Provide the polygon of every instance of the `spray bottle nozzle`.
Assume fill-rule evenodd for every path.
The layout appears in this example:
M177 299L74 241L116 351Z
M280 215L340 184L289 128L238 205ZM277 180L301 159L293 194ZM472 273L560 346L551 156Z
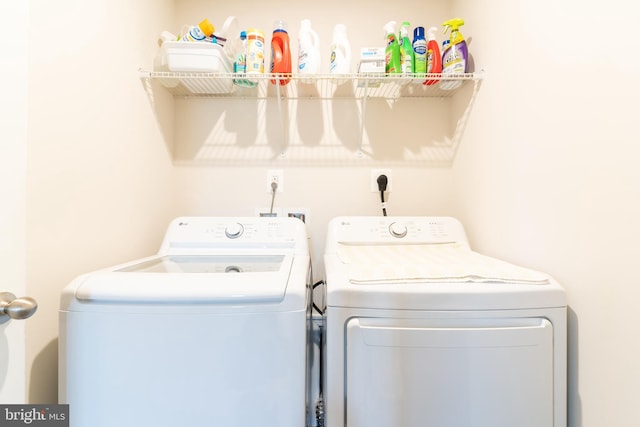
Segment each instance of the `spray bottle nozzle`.
M396 21L388 21L384 26L385 35L394 34L395 34Z
M444 27L444 31L445 35L450 29L453 32L458 30L460 26L464 25L464 20L463 20L459 18L455 18L446 21L442 24Z

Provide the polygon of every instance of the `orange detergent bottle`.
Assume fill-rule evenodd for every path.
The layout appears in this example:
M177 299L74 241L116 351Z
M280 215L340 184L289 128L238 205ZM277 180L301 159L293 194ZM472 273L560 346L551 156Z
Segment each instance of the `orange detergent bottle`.
M435 32L437 31L437 27L431 27L428 32L427 57L427 63L426 72L430 74L442 74L442 57L440 51L438 42L436 41ZM438 82L439 78L427 80L422 84L427 85L432 85Z
M286 23L283 21L277 21L274 25L275 28L273 32L271 43L271 73L281 75L276 79L272 79L271 83L276 84L277 81L282 85L286 85L290 80L292 69L290 46L289 36L286 29Z

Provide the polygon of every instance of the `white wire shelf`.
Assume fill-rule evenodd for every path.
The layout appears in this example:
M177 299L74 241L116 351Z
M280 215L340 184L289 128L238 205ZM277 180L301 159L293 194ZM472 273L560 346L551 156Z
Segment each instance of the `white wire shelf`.
M247 76L243 79L232 73L161 72L140 70L140 77L148 82L158 82L174 96L228 98L249 98L260 99L273 98L296 99L328 99L347 98L351 99L378 98L392 100L408 97L433 97L438 98L449 97L468 82L481 80L482 73L470 73L450 75L433 74L402 76L376 76L355 74L335 75L318 74L301 76L296 74L286 77L282 75L262 74ZM429 85L422 84L427 80L435 82Z

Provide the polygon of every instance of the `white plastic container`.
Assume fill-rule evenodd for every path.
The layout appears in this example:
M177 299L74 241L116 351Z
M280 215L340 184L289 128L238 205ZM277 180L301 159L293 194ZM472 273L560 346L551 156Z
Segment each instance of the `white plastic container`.
M351 51L350 44L347 37L346 30L346 26L342 24L338 24L334 27L333 38L331 46L330 65L329 70L330 74L346 74L350 73L351 67Z
M213 43L201 42L192 42L188 43L177 41L165 41L160 48L160 51L155 60L154 67L154 71L187 72L231 73L233 70L232 66L222 47Z
M298 38L298 73L303 75L316 74L319 72L320 62L319 39L318 35L311 27L311 22L308 18L301 21L301 23Z

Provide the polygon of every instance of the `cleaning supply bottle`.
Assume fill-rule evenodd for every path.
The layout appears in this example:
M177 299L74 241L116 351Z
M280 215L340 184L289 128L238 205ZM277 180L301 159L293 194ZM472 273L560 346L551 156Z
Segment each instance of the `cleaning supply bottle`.
M206 41L206 37L211 37L213 34L215 29L213 25L207 19L202 20L198 26L184 26L178 39L180 41L187 41L191 42L196 41Z
M450 29L450 34L449 38L450 42L443 54L443 74L467 73L468 64L468 51L466 42L459 30L460 26L464 25L464 21L460 17L443 22L445 35Z
M431 27L428 31L427 54L427 73L434 74L440 74L442 71L442 57L440 52L439 45L436 39L435 34L437 30L437 27ZM431 79L424 82L425 85L432 85L438 82L440 79Z
M351 50L346 31L346 26L342 24L338 24L334 27L332 43L330 50L330 65L329 70L330 74L347 74L350 72L351 54Z
M427 42L425 36L424 27L419 26L414 29L414 37L412 46L414 53L414 74L425 74L427 69Z
M205 36L205 41L212 41L213 36L215 31L215 29L214 25L205 18L204 20L199 23L198 27L200 28L202 32Z
M264 74L264 34L260 29L252 28L247 30L246 66L246 72L248 76L255 74ZM250 81L257 82L257 78Z
M450 44L450 40L447 38L442 41L440 52L441 52L441 63L444 56L444 52L447 51L448 48Z
M236 59L234 63L234 73L239 74L246 74L246 31L241 31L240 36L241 44L242 48L240 50L236 55Z
M246 31L241 31L240 36L240 45L239 50L236 55L236 58L234 64L234 73L238 77L233 79L233 83L239 86L248 87L255 87L258 83L250 81L246 79L247 63L247 36Z
M289 38L286 28L286 23L281 20L275 22L271 43L271 73L274 74L283 75L283 78L273 79L272 78L271 83L276 84L277 80L281 86L289 83L292 71L291 56Z
M404 21L400 27L399 40L399 44L401 63L401 70L402 74L406 76L414 73L414 53L411 41L409 40L410 22Z
M319 69L320 60L319 43L319 38L316 32L311 27L311 22L308 18L301 21L300 30L298 36L298 65L297 69L299 74L317 74Z
M385 50L385 72L388 74L394 74L401 73L400 52L399 46L395 30L396 23L395 21L391 21L383 26L387 43Z

